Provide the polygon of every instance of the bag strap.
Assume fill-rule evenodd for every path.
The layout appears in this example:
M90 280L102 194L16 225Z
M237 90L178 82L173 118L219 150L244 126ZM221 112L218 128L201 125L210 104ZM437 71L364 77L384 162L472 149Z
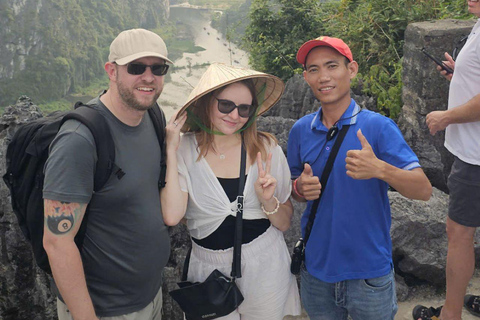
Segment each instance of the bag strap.
M93 136L95 142L97 155L98 159L96 165L94 177L94 192L101 190L113 172L120 180L125 174L115 163L115 147L109 126L104 116L91 106L83 103L79 101L75 104L74 111L70 112L63 117L60 126L66 121L72 119L79 121L89 129ZM88 204L81 225L74 240L80 251L83 247L83 242L86 232L89 214L89 206Z
M233 258L231 275L233 279L241 277L241 251L243 228L243 193L245 182L246 158L246 151L242 141L240 173L239 182L239 189L237 199L237 210L235 228L234 239L234 243ZM185 281L187 280L189 264L192 248L190 247L188 251L184 262L182 274L181 281Z
M116 174L119 179L123 178L124 173L119 167L115 165L115 147L111 133L108 124L103 116L95 109L78 101L75 105L75 110L64 116L62 120L61 125L66 121L72 119L78 120L86 126L92 134L95 142L98 160L96 166L94 181L94 191L100 190L105 184L112 173Z
M304 244L304 248L305 248L310 235L317 212L318 207L322 196L325 192L326 185L334 163L337 154L347 132L351 125L344 125L338 135L328 159L322 174L320 181L322 187L322 191L317 199L313 202L310 213L308 222L306 226Z
M233 279L237 278L241 278L241 251L243 228L243 209L244 195L243 197L245 181L246 159L246 152L242 138L241 151L241 158L240 169L239 184L237 200L237 208L235 228L234 239L234 243L233 258L231 275Z
M187 252L183 267L181 281L187 281L188 273L188 271L190 259L192 248L191 246Z
M153 123L161 149L161 159L160 164L161 168L159 182L158 180L158 185L159 189L165 188L166 181L165 183L166 173L166 154L165 135L166 119L163 111L157 103L151 108L147 110Z

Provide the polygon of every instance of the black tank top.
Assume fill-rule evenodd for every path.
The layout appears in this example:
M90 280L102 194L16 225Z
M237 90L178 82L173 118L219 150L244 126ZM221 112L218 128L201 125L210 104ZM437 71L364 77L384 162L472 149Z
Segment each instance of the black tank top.
M214 250L224 250L233 247L234 241L233 235L234 235L236 217L229 215L224 220L220 226L211 234L207 237L203 239L192 238L194 242L203 247ZM267 219L261 219L247 220L243 219L242 243L245 244L250 242L265 232L270 226L270 221ZM235 201L238 195L238 190L239 178L217 178L231 202Z

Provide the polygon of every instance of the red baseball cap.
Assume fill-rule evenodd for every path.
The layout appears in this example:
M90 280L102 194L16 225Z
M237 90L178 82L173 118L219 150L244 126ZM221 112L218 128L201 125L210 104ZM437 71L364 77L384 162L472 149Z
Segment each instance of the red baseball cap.
M350 49L347 44L344 43L342 39L331 37L325 36L321 36L317 38L306 42L300 47L297 53L296 60L301 64L305 66L306 58L311 50L316 47L325 46L331 47L347 58L350 62L353 61L353 56Z

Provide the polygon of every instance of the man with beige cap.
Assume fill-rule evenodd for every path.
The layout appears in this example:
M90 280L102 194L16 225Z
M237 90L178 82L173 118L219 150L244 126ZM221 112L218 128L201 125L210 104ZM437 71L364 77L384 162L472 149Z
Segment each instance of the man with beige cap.
M93 136L86 126L75 120L67 120L50 146L50 154L46 164L44 185L45 221L59 222L46 224L44 230L44 246L49 258L54 280L52 286L58 295L57 306L59 319L130 319L161 320L162 296L162 271L166 264L170 253L170 242L168 232L162 218L158 187L162 152L148 108L159 108L156 102L163 89L164 77L168 70L168 53L164 41L155 33L142 29L132 29L120 33L111 43L109 60L104 66L110 80L109 89L88 103L106 119L115 145L115 162L125 174L112 174L104 187L93 193L94 175L97 157ZM82 249L78 249L74 241L88 207L88 221ZM71 224L61 232L52 226L58 225L65 217L69 217Z

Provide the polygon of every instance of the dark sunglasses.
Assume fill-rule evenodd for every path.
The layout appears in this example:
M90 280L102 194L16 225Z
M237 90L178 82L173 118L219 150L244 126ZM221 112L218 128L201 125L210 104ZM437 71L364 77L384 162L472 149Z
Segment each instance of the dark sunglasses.
M244 118L248 118L253 115L255 109L253 105L243 104L237 105L233 102L229 100L224 99L220 99L216 97L215 98L218 102L218 109L221 113L228 114L232 112L237 107L239 116Z
M152 74L156 76L162 76L166 74L169 68L169 65L163 64L148 65L137 63L130 63L128 64L127 65L127 72L132 75L140 75L144 73L148 66L151 70Z
M457 43L454 49L453 50L452 54L452 58L455 62L458 55L465 44L468 38L468 34L467 36L462 37Z

